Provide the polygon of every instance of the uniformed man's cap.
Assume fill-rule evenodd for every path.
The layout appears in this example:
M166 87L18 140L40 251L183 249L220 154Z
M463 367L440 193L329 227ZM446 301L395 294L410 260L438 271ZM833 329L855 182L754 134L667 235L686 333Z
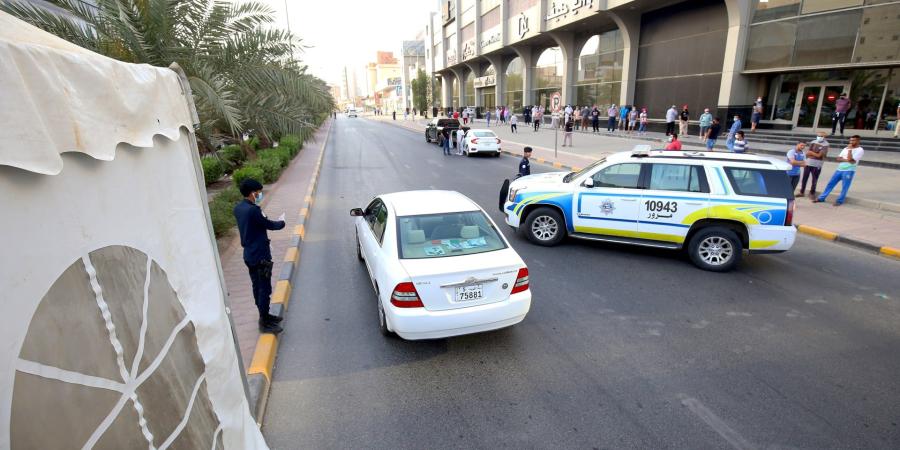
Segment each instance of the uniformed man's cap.
M249 178L244 180L240 183L239 189L244 198L254 192L259 191L263 189L263 185L258 181L254 179Z

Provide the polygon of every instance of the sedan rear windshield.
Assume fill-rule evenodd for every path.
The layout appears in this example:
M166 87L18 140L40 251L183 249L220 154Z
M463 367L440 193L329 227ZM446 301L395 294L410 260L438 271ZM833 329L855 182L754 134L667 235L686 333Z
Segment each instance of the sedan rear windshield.
M493 132L487 131L477 131L473 132L474 136L479 137L496 137L496 136Z
M439 120L438 121L437 126L444 127L459 127L459 121L455 119L441 119Z
M781 170L770 170L751 168L744 168L724 167L725 171L732 186L736 194L740 195L775 198L794 199L793 190L790 180L786 172Z
M398 217L398 251L400 259L413 259L434 258L482 253L504 249L507 245L482 211L478 211L462 212Z

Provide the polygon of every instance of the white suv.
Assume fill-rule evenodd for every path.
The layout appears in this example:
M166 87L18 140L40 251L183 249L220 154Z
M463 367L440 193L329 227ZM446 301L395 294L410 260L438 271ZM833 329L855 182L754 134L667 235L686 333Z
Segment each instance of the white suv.
M794 243L796 231L792 224L794 205L793 190L786 172L790 167L785 161L751 154L667 151L625 151L608 156L577 172L546 173L519 178L501 190L501 207L508 225L516 228L535 244L550 246L560 243L567 235L571 237L672 249L686 249L693 262L702 269L714 271L730 271L739 261L745 248L754 253L776 253L789 250Z

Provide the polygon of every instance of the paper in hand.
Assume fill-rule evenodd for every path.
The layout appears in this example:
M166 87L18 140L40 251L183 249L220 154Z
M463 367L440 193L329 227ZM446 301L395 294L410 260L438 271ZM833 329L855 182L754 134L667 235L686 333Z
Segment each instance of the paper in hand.
M284 221L285 219L285 214L283 211L282 213L278 218L277 220L280 221Z

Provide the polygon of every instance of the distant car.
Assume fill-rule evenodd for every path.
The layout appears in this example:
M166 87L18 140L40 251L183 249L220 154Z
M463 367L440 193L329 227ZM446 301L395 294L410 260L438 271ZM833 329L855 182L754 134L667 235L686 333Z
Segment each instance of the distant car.
M352 108L350 109L348 109L348 113L347 113L349 118L356 118L357 116L357 110Z
M366 208L356 208L350 211L356 220L357 257L365 263L376 293L378 320L381 332L386 335L394 334L409 340L442 338L504 328L521 322L530 309L531 299L528 270L525 264L481 207L459 192L429 190L392 193L375 197Z
M442 146L442 137L441 132L445 129L450 130L451 143L456 141L455 131L461 127L459 120L450 118L434 118L427 124L425 131L425 138L426 142L436 142L438 146Z
M486 129L471 129L466 134L462 146L462 151L468 156L478 153L486 153L491 154L495 157L501 155L501 140L492 130Z

